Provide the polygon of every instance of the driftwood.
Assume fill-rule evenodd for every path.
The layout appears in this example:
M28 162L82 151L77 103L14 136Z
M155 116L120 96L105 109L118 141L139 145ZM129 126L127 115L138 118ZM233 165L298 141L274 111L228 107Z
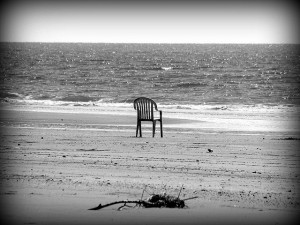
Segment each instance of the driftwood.
M177 197L172 196L165 194L153 194L146 200L142 200L145 189L143 191L142 196L140 200L133 201L129 200L119 201L112 202L104 205L100 204L96 207L89 209L90 210L97 210L114 205L119 204L125 204L117 209L120 210L125 207L135 207L137 206L147 208L163 208L161 207L170 208L182 208L186 207L185 202L185 201L197 198L199 197L193 197L181 200L179 197L182 189L182 186ZM126 204L137 204L134 206L130 206Z

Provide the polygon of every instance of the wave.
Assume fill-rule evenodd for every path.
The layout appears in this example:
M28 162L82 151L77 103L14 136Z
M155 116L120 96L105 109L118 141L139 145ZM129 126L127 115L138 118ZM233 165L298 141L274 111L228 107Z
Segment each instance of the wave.
M120 71L124 71L141 70L146 70L151 71L151 70L155 71L159 71L161 70L166 71L174 69L173 67L161 66L141 66L143 67L135 66L124 66L126 67L121 67L115 68ZM180 68L175 68L178 69Z
M155 70L153 71L164 70L165 71L173 69L172 67L168 67L158 66L160 67L155 66L153 67L144 67L141 69L146 70Z
M107 97L100 97L81 95L70 95L59 97L42 94L34 98L33 96L10 92L5 93L1 92L0 95L0 102L8 102L13 104L32 105L43 105L64 106L68 105L73 106L77 105L86 106L102 106L106 105L118 107L128 106L132 106L132 104L135 99L135 97L130 98L126 97L118 97L118 99ZM267 104L250 104L214 103L192 104L181 103L176 101L172 101L172 103L167 103L162 99L156 99L157 104L166 109L173 109L196 110L239 110L237 109L246 110L260 109L289 108L287 109L299 108L299 106L292 104L277 104L273 103ZM176 84L177 87L185 87L202 86L207 85L203 83L197 83L188 82Z
M167 70L165 71L170 70L173 68L171 67L161 67L162 70Z
M21 99L24 98L24 95L22 95L18 93L2 92L0 92L0 99L8 99L6 98L10 99L8 98L15 99L19 99L17 98Z
M198 87L203 87L208 85L205 83L195 82L197 83L191 82L181 82L172 86L175 87L185 88Z
M9 93L1 93L0 96L0 102L7 102L12 104L31 105L37 105L58 106L77 106L79 105L84 106L95 105L95 103L100 102L106 101L108 102L113 100L109 98L104 99L100 99L97 97L88 96L80 95L70 95L61 97L55 96L51 96L46 94L42 94L34 97L31 95L25 95L17 93L11 93L7 92Z
M300 107L295 105L276 105L272 104L268 105L261 104L251 105L234 105L218 104L220 105L212 104L203 104L199 105L189 104L179 104L175 103L171 104L165 104L157 102L158 108L164 110L177 112L178 111L193 112L216 111L255 112L267 112L284 111L288 111L292 112L295 111L299 112ZM133 108L133 101L113 102L112 99L103 99L96 101L76 101L78 102L70 101L45 100L21 99L10 99L12 100L7 102L14 104L18 104L32 106L80 106L88 108L93 107L108 107L115 108L115 110L121 109L123 110L127 108Z
M90 59L85 61L97 62L101 62L106 63L104 62L109 62L112 60L104 59Z
M86 96L80 95L75 95L71 96L68 96L56 99L59 101L68 102L93 102L98 100L97 98L93 97Z
M66 110L74 113L78 112L93 113L101 113L105 112L110 113L112 112L116 114L123 113L134 113L133 106L134 97L126 96L108 97L84 94L77 94L61 96L55 96L55 93L49 94L41 94L37 96L28 95L12 92L2 93L0 95L0 103L8 105L12 107L17 106L22 106L29 110L33 109L37 110L64 111ZM268 104L264 103L260 104L248 104L227 102L214 100L215 101L197 104L191 101L182 100L175 98L169 101L162 97L159 96L153 97L157 103L159 109L167 113L172 117L180 114L180 118L195 118L201 119L200 114L207 113L211 115L218 114L243 114L243 113L255 115L256 114L265 114L276 115L287 112L296 114L300 112L300 107L293 104L284 104L278 103ZM196 82L182 82L174 85L180 88L188 88L205 86L205 83Z

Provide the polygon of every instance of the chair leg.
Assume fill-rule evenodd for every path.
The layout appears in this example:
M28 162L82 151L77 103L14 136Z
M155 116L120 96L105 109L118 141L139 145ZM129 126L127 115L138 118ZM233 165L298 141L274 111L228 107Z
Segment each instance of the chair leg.
M142 137L141 125L141 121L137 121L136 133L136 137L138 137L138 133L140 133L140 137Z
M162 120L160 120L160 127L161 137L163 137L163 133Z
M142 132L141 125L141 121L139 121L139 125L140 137L142 137Z
M153 132L153 138L155 135L155 133L156 121L153 121L153 130L152 134Z

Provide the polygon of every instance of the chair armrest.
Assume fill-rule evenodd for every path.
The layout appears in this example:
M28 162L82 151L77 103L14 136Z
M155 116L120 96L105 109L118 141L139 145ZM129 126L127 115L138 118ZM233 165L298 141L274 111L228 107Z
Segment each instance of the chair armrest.
M162 120L162 111L160 110L158 110L159 114L159 119Z
M158 110L154 111L154 119L162 119L162 111L161 110ZM158 115L158 113L159 113L159 114Z

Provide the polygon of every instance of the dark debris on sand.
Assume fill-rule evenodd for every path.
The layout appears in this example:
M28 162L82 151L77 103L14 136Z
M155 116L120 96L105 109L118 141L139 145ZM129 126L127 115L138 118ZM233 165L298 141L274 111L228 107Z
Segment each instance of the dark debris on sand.
M142 196L140 200L132 201L131 200L117 201L110 203L104 205L100 204L96 207L89 209L90 210L97 210L117 204L124 204L117 209L120 210L126 207L134 207L155 208L183 208L187 207L185 203L186 200L194 199L199 197L193 197L181 200L179 197L182 189L182 187L177 197L165 194L152 194L146 199L148 200L142 200L145 189L143 191ZM134 206L126 205L128 204L135 204Z

